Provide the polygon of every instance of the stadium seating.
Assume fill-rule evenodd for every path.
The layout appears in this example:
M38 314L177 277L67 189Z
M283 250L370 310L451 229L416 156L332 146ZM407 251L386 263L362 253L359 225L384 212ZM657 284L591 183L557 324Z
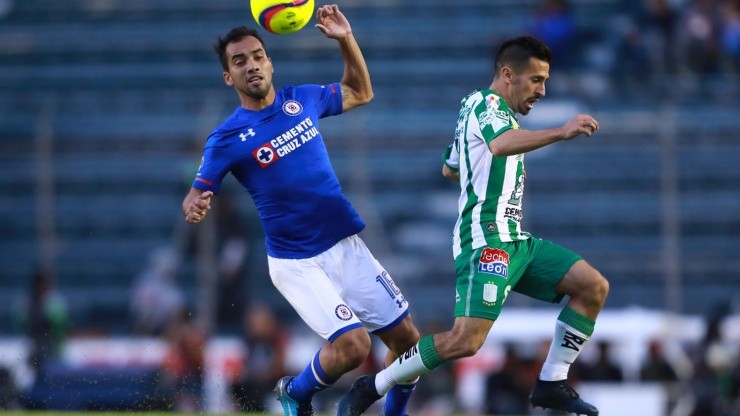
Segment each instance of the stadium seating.
M7 306L24 291L41 256L39 216L51 208L57 255L55 263L61 289L75 304L76 321L127 331L129 289L152 249L174 241L181 218L179 205L198 161L201 143L212 127L237 105L232 91L221 84L220 67L211 49L214 39L232 26L252 23L243 1L133 0L122 2L27 0L15 2L8 14L0 18L0 182L0 201L0 301ZM657 113L655 107L622 100L613 85L598 97L573 93L556 81L560 75L574 86L604 75L585 67L574 73L553 73L552 100L595 113L603 128L594 139L559 144L527 158L526 228L541 237L556 240L583 254L612 280L611 308L635 304L663 308L667 262L678 262L679 276L693 299L682 304L685 312L700 313L731 285L740 268L733 246L738 245L740 188L737 102L721 110L699 100ZM474 89L487 86L492 74L491 49L496 40L520 31L540 2L532 0L430 2L421 11L414 1L341 2L351 20L373 75L376 98L371 105L345 116L322 120L321 128L343 186L369 224L367 242L417 305L424 305L449 296L452 269L449 247L457 197L454 186L439 175L442 149L450 142L460 98ZM290 36L264 36L276 69L276 83L332 82L341 77L341 64L334 44L313 32ZM596 33L620 7L617 0L573 1L581 30ZM194 299L197 279L189 258L177 278ZM264 283L257 293L275 297L261 264L245 273ZM40 182L52 188L51 206L40 206ZM10 308L0 309L0 331L10 331ZM116 306L103 320L94 313L103 305ZM261 246L259 230L251 229L248 238ZM674 136L674 148L667 148L661 139ZM668 252L666 246L678 241L680 252ZM447 309L425 308L445 316Z

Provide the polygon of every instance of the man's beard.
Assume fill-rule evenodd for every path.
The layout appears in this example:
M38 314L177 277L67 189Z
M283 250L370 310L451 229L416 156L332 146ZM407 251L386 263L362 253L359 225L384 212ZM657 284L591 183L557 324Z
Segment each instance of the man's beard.
M261 89L245 88L242 92L248 97L258 101L264 99L268 94L272 86L268 85Z

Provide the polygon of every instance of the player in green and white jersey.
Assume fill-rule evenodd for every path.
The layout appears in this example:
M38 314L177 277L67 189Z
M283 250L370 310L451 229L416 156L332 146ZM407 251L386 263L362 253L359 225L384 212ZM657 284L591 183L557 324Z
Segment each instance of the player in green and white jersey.
M429 372L444 362L474 355L482 346L511 290L548 302L559 303L566 295L570 298L557 319L554 338L529 401L535 406L591 416L598 416L598 409L582 400L567 382L569 368L593 333L596 318L604 304L609 288L607 280L577 254L553 242L537 238L522 230L521 225L525 177L524 154L552 143L594 134L600 126L591 115L577 115L561 127L534 131L520 129L516 114L526 115L544 94L552 57L548 46L533 37L525 36L505 41L497 52L494 78L488 89L473 92L462 100L453 144L444 153L443 175L460 182L459 215L453 234L453 253L456 271L456 288L455 321L452 330L424 337L391 365L374 376L362 376L339 402L337 415L359 415L397 383Z

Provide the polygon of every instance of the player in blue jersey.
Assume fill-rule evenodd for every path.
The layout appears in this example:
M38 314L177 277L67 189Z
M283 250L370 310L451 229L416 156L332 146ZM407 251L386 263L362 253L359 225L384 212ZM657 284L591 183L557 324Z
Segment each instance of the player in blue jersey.
M270 274L273 283L311 329L328 341L315 355L303 372L294 377L285 377L278 382L276 392L286 415L313 415L311 401L314 394L330 386L344 374L362 364L370 353L371 343L368 331L378 336L389 349L386 363L390 363L401 353L417 343L419 334L412 321L405 298L390 276L373 256L358 235L366 225L342 193L318 127L319 119L340 114L369 102L374 97L368 70L347 19L335 4L317 9L317 28L328 38L337 40L344 63L344 71L340 82L326 85L286 86L277 92L272 84L273 64L258 33L245 27L235 28L218 41L215 47L222 65L224 82L236 90L241 106L207 138L201 165L192 186L182 205L186 221L195 225L203 220L226 174L233 174L254 200L265 234ZM416 380L410 380L389 393L384 410L385 415L403 415Z

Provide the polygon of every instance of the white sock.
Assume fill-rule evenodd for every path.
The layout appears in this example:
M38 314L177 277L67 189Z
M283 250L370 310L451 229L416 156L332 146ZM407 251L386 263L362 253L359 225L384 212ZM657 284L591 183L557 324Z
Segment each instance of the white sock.
M400 356L396 360L383 370L376 374L375 381L375 386L378 394L382 396L386 394L394 385L408 381L431 371L423 363L417 345Z
M567 379L569 368L578 356L590 337L575 329L561 321L557 319L555 333L547 357L542 367L539 378L544 381L554 381Z

